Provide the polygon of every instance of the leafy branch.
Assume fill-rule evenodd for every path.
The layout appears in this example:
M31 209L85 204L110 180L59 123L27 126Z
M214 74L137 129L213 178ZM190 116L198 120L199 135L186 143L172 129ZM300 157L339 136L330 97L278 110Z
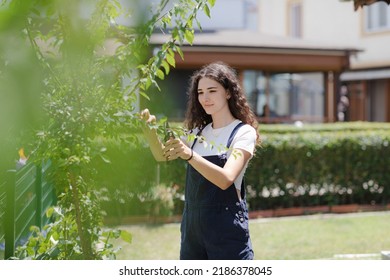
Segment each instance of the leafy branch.
M127 241L131 242L131 235L125 232L103 230L103 216L100 209L100 198L96 173L93 163L100 160L105 161L105 149L94 142L100 137L121 138L123 132L139 125L139 119L134 111L138 94L149 99L148 91L152 86L159 88L157 80L164 80L172 68L176 67L176 54L185 59L181 47L186 42L193 45L194 35L194 20L201 29L196 17L201 10L210 17L210 8L215 5L215 0L161 0L160 5L146 22L136 26L125 26L116 23L116 19L127 14L125 10L117 0L82 1L76 0L61 1L57 0L44 1L38 0L27 1L11 0L2 2L8 8L12 7L23 20L23 33L46 75L44 80L40 81L44 86L41 95L42 104L46 115L41 128L36 134L36 141L33 145L36 152L30 159L38 162L50 159L52 166L50 170L50 177L56 187L58 198L57 210L50 210L48 214L54 221L46 227L46 236L33 227L33 235L27 244L18 250L19 258L48 259L92 259L115 258L115 250L110 244L111 239L121 237ZM152 56L150 52L150 42L155 30L162 30L168 38ZM107 43L115 41L115 52L108 51ZM83 9L82 3L94 8L81 16ZM124 87L123 82L126 77L130 83ZM137 144L134 137L129 140Z

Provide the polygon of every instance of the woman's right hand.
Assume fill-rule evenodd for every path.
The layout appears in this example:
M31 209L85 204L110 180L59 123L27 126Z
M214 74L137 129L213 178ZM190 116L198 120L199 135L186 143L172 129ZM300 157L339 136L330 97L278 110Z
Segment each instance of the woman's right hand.
M142 110L140 113L140 115L141 119L145 121L147 125L148 124L155 124L156 122L156 117L155 115L151 115L149 109L145 108L147 109Z
M145 109L140 112L140 119L145 122L144 123L141 127L146 139L148 142L152 153L154 157L157 161L166 161L166 159L163 155L163 151L162 151L164 147L159 138L157 134L157 132L155 128L150 127L150 125L156 124L157 119L155 115L151 115L149 109Z

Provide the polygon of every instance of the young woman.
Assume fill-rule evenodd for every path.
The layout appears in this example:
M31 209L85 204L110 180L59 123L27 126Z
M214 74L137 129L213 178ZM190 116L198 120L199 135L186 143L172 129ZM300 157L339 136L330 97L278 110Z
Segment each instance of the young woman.
M193 74L188 94L188 100L185 125L192 137L172 138L165 143L161 143L154 129L144 129L152 152L157 161L174 160L180 158L188 162L185 191L185 205L181 227L181 242L180 259L253 259L254 255L249 234L248 221L248 210L246 204L244 182L243 177L249 161L253 155L259 138L257 131L257 123L254 115L249 107L234 70L223 62L217 62L205 66ZM146 109L141 114L142 118L148 122L153 122L157 119Z

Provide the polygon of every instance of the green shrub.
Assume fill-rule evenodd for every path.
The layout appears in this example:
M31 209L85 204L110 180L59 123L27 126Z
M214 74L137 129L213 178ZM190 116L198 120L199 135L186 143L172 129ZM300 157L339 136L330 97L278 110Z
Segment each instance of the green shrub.
M263 145L257 149L256 155L251 161L246 174L248 201L251 210L269 209L284 207L346 204L352 203L367 204L382 204L390 202L390 123L369 123L357 122L355 123L345 123L305 125L301 128L291 125L260 125L260 132ZM177 184L184 184L185 174L182 162L175 162L175 168L166 168L163 173L165 182L173 182Z
M390 130L390 123L376 122L362 122L342 122L332 123L310 124L303 124L302 126L285 124L260 124L260 132L266 135L275 133L276 134L294 133L311 132L323 132L352 131L362 131L371 130L369 131L378 130Z
M271 209L283 207L345 204L355 203L362 204L384 204L390 202L390 124L368 123L338 123L337 124L305 125L302 129L289 125L260 125L262 146L257 149L255 157L251 160L246 174L247 196L250 210ZM103 204L105 211L110 215L119 216L152 214L157 204L162 203L160 214L181 214L183 201L178 198L184 194L186 162L180 160L159 164L160 184L169 188L175 187L174 209L167 207L168 203L158 196L161 191L153 194L153 190L157 184L157 165L147 146L140 148L124 147L111 141L106 144L108 157L112 159L110 165L103 162L98 169L101 185L106 188L107 201Z
M390 131L386 130L344 131L338 130L334 132L307 132L288 134L276 134L264 135L263 147L257 151L257 156L253 158L247 173L247 182L255 192L249 200L251 207L257 209L298 206L347 204L352 203L369 204L388 203L390 195L390 174L387 169L390 164Z

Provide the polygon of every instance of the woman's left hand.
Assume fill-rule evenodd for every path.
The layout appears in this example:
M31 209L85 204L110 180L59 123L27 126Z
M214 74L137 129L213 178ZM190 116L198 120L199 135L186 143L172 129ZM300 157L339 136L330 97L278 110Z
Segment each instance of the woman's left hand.
M186 145L179 139L175 138L171 138L165 143L165 147L163 150L163 154L165 158L169 161L174 160L178 158L181 158L185 160L189 159L191 156L191 149Z

